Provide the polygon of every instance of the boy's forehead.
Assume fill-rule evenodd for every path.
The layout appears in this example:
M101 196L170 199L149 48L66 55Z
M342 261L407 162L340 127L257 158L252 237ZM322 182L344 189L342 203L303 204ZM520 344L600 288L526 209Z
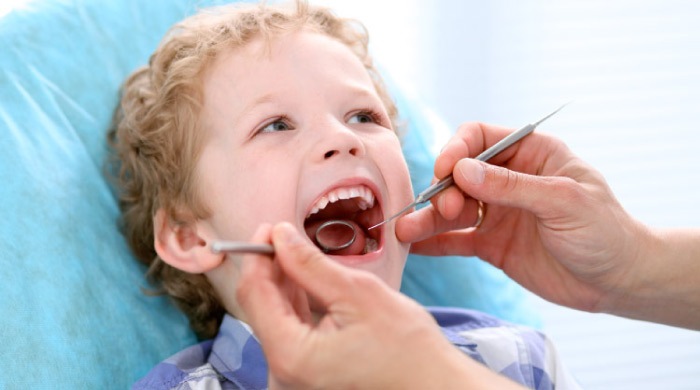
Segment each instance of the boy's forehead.
M332 79L341 76L374 86L369 73L358 56L346 45L333 37L317 32L303 30L289 33L264 36L259 34L240 47L231 46L221 51L205 72L203 79L205 86L219 88L221 82L231 82L235 80L243 84L264 84L273 85L279 81L279 77L260 77L266 72L273 72L279 76L297 71L314 71L320 80L325 76Z
M214 123L225 121L232 123L262 110L265 105L285 110L299 108L299 102L310 102L314 100L313 96L323 96L337 102L357 99L381 101L373 81L363 63L351 49L336 39L320 33L302 31L278 36L268 39L261 36L256 37L243 46L231 47L221 51L209 68L203 78L203 119L206 125L223 128Z
M246 42L239 46L232 45L226 48L216 57L229 56L239 56L250 62L269 62L284 58L296 58L303 60L302 51L304 56L316 51L332 55L339 61L350 61L362 64L360 58L353 52L351 48L336 38L327 34L306 29L292 31L263 34L259 32Z

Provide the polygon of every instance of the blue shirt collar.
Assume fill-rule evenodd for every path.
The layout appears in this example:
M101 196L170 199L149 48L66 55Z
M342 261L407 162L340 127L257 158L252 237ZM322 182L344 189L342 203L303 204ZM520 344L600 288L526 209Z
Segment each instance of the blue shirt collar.
M208 362L224 377L244 389L266 389L268 385L268 366L260 344L247 324L229 315L225 315L218 334L214 340Z

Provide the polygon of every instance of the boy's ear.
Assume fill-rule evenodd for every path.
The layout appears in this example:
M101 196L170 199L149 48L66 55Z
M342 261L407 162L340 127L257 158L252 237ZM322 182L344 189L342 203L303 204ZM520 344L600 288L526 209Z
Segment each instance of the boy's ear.
M171 220L163 209L159 209L153 219L155 248L160 258L168 264L176 268L189 273L204 273L218 266L223 260L223 256L211 252L208 243L211 239L205 229L199 229L196 222L183 224L177 223Z

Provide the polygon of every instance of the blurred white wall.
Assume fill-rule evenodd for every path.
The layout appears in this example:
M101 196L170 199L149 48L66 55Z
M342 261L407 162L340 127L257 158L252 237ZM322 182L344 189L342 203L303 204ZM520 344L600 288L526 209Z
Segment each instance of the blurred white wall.
M359 18L369 28L374 55L399 83L433 107L455 128L460 122L476 120L519 127L540 117L573 98L574 102L540 128L565 140L573 150L603 173L625 207L643 222L659 226L700 226L700 2L673 0L506 1L446 0L441 1L315 0L333 7L342 15ZM540 301L547 333L554 338L567 364L587 389L700 389L700 333L601 315L578 312Z

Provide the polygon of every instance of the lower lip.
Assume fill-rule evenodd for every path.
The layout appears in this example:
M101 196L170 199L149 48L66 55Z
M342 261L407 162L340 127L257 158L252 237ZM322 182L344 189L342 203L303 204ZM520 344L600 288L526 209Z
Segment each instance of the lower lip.
M362 255L339 256L329 255L330 258L339 263L350 266L354 265L363 264L374 262L380 259L384 251L383 243L377 251Z

